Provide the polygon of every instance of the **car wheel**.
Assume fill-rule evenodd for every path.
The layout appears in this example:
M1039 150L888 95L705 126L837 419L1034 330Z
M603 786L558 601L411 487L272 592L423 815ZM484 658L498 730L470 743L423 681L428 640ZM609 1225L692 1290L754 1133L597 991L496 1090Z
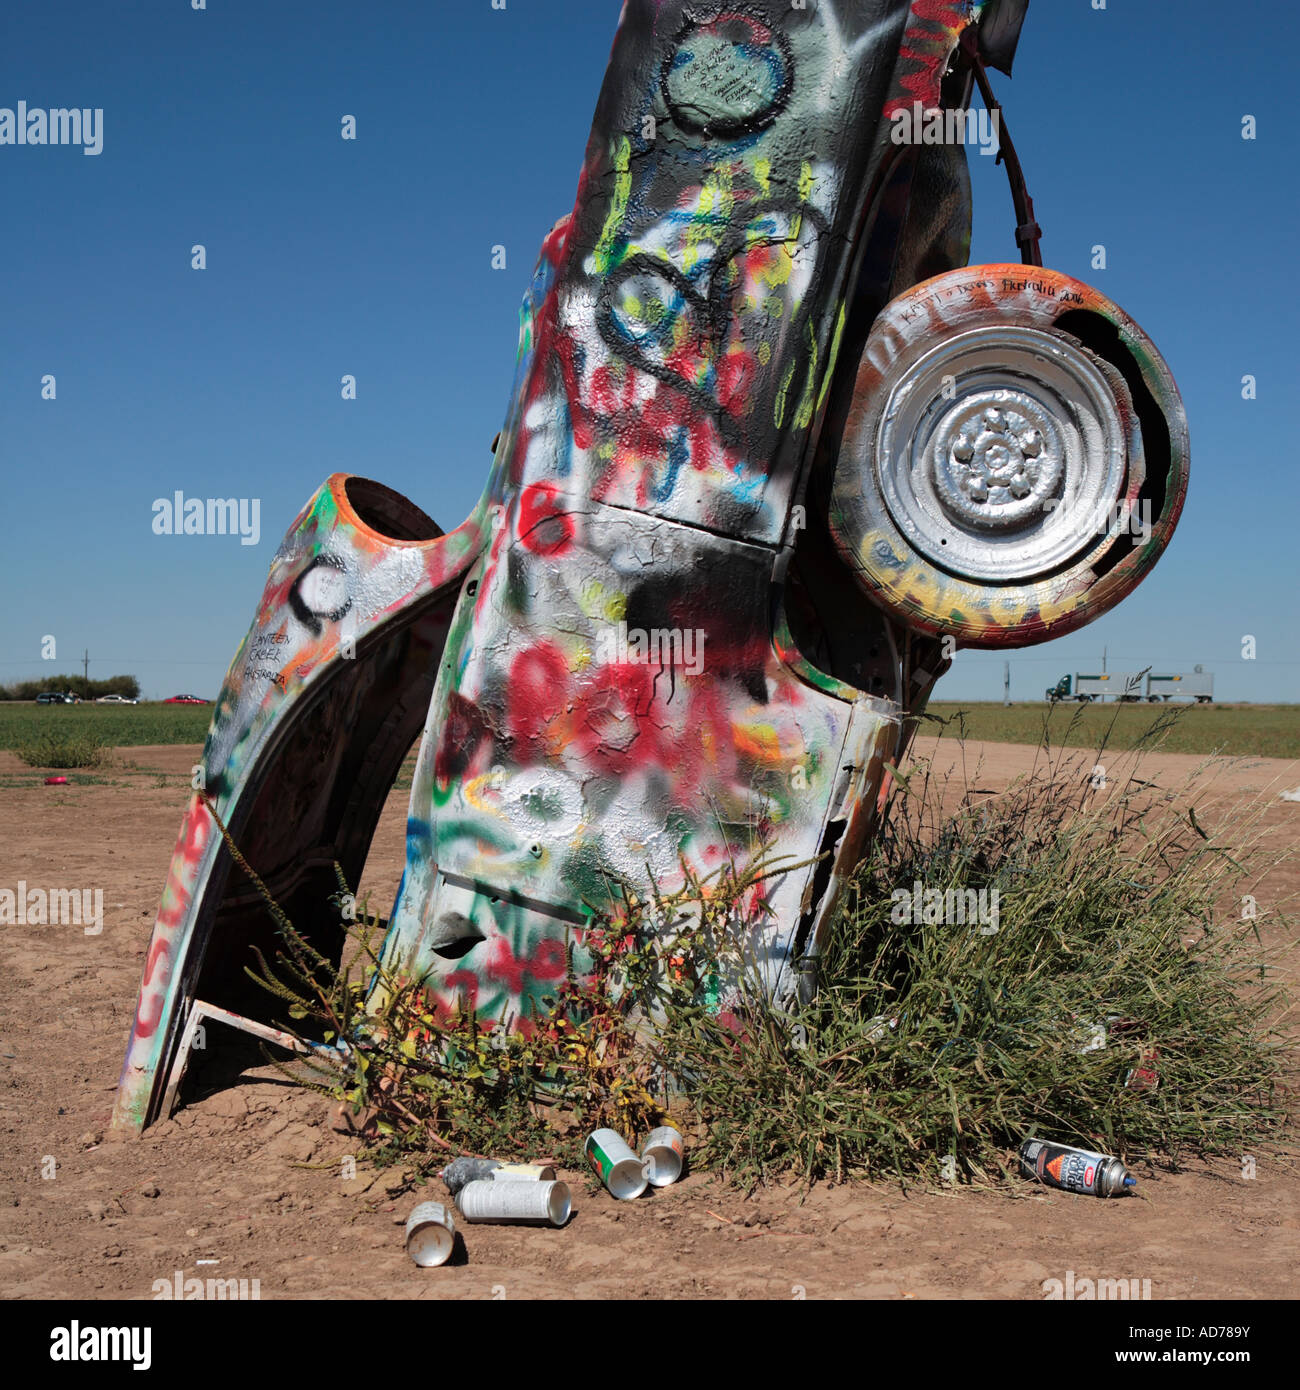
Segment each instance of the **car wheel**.
M923 282L886 306L873 325L859 363L853 401L840 440L828 512L833 542L870 598L909 626L972 647L1022 646L1058 637L1102 615L1134 588L1163 552L1182 508L1187 483L1188 435L1181 399L1163 359L1136 323L1101 293L1059 272L1016 265L983 265L952 271Z

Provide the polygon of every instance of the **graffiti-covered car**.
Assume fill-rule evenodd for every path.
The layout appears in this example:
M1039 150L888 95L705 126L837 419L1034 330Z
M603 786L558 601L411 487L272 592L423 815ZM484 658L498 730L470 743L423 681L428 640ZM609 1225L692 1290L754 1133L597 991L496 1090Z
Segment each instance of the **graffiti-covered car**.
M743 905L749 955L774 1006L811 995L818 955L845 880L874 831L885 767L905 750L905 716L921 709L957 647L1012 647L1043 641L1088 623L1134 588L1165 548L1185 497L1188 444L1180 399L1161 357L1136 323L1098 291L1038 264L1038 231L1004 122L993 122L1011 176L1021 262L967 267L971 203L963 144L976 88L991 102L987 67L1009 72L1026 6L1023 0L824 0L806 8L769 0L719 7L668 0L626 0L571 212L547 235L523 308L514 389L482 498L467 521L445 535L422 509L374 480L336 473L291 524L218 701L155 926L118 1099L117 1124L138 1130L172 1102L185 1024L199 1000L237 1017L254 1011L242 968L273 930L251 882L223 845L214 809L270 892L326 956L340 949L334 864L355 884L401 760L418 736L405 859L384 949L446 1008L469 1006L521 1030L570 966L582 974L587 923L621 898L764 864Z

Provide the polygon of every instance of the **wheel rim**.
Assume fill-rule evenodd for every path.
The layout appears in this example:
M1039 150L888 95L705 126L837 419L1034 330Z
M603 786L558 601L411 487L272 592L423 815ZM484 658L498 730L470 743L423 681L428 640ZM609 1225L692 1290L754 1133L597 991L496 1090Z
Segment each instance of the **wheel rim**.
M1059 567L1110 531L1125 480L1124 432L1119 406L1105 378L1079 347L1060 335L1032 328L1000 326L968 330L931 349L893 389L881 417L874 463L880 488L893 522L919 552L954 575L976 581L1023 582Z

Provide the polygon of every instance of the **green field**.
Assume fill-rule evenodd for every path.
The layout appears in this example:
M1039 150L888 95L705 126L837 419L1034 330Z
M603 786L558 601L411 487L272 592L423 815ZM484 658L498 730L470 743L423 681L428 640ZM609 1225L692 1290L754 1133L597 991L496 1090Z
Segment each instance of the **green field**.
M1068 704L1048 705L1046 701L1004 706L994 703L932 701L927 713L952 721L943 736L953 737L959 733L958 713L963 714L965 737L975 740L1023 744L1039 744L1046 730L1053 746L1094 748L1105 738L1108 748L1128 752L1144 737L1155 736L1152 746L1166 752L1204 755L1218 752L1232 756L1300 757L1300 705L1198 705ZM938 725L922 722L920 734L939 733Z
M133 746L157 744L202 744L214 707L144 703L134 706L84 704L43 706L25 702L0 702L0 749L14 750L45 731L60 730L78 734L94 734L111 746Z
M1132 748L1159 720L1169 725L1157 746L1168 752L1300 758L1300 705L1147 706L1143 705L1049 705L1044 702L1011 705L934 701L927 712L952 721L944 737L954 737L959 732L955 716L963 712L966 738L984 741L1037 744L1046 727L1055 746L1096 747L1109 730L1108 746L1122 752ZM203 743L213 706L171 706L155 702L133 706L38 706L30 703L0 702L0 749L14 750L43 731L58 729L96 734L109 746ZM938 725L923 723L921 733L938 733Z

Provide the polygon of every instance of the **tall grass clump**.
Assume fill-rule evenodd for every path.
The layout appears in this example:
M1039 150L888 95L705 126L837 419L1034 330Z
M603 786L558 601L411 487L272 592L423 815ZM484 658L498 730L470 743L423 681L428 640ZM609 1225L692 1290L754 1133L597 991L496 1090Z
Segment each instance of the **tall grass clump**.
M93 733L82 730L46 730L35 735L17 747L18 756L28 766L53 769L73 769L98 767L107 755L107 747L103 740Z
M1198 820L1192 787L1168 793L1138 776L1139 762L1105 779L1092 760L1049 758L1002 794L952 793L924 761L896 781L884 827L851 883L821 959L819 992L813 1006L784 1017L755 1010L743 1046L717 1020L699 1016L670 1025L662 1044L704 1124L695 1158L730 1171L747 1184L788 1169L810 1179L851 1174L929 1181L986 1181L1013 1170L1015 1148L1031 1134L1167 1162L1192 1154L1242 1153L1279 1124L1281 1041L1270 1029L1279 1003L1257 929L1267 915L1250 892L1258 873L1255 813L1212 832ZM997 923L953 921L948 890L974 890L997 907ZM902 925L919 887L922 912Z

